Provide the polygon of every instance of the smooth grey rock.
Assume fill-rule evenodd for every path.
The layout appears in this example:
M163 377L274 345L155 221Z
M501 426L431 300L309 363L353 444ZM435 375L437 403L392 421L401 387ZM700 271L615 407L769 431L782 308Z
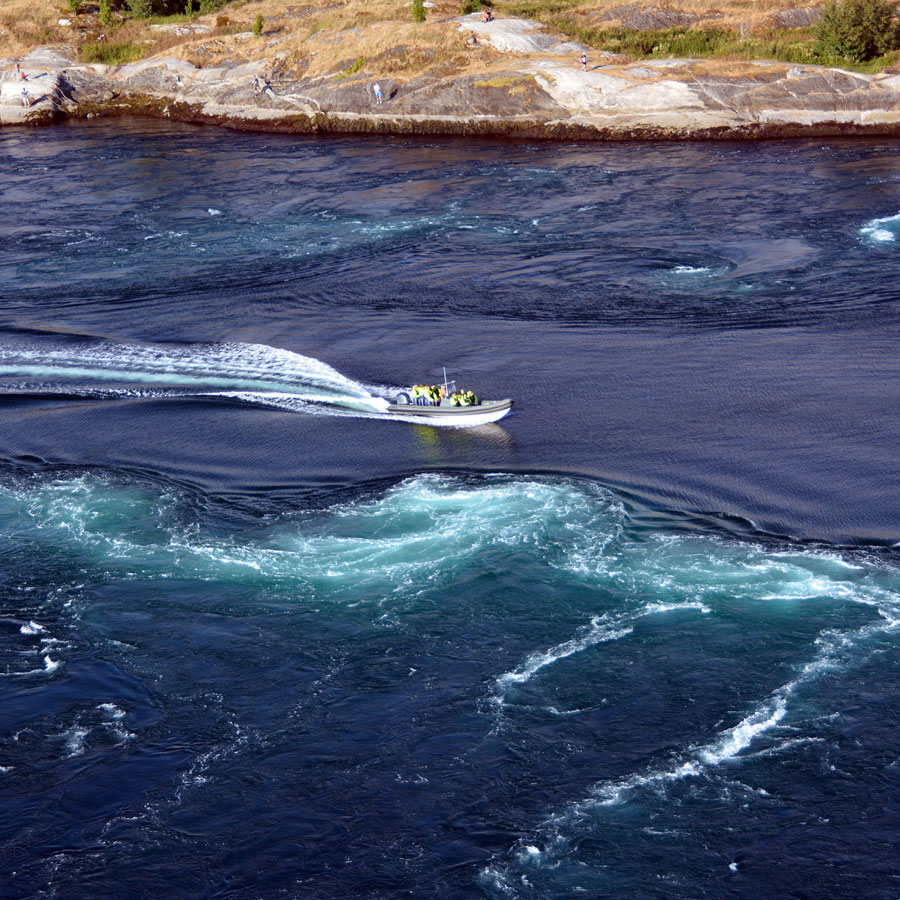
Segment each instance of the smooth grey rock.
M202 23L193 23L189 24L183 23L171 23L167 24L150 24L151 30L170 33L179 36L185 36L206 34L212 31L211 27Z
M537 23L516 18L496 18L488 23L482 22L481 13L473 13L458 19L460 31L473 31L479 40L502 52L528 53L541 52L566 52L560 49L565 44L557 38L538 31L540 27Z
M792 66L759 60L750 74L707 73L708 64L689 60L653 60L631 65L592 67L583 72L575 55L538 53L518 62L513 55L504 71L443 77L421 75L406 82L378 74L385 98L383 105L373 103L371 72L338 79L336 75L309 77L274 70L272 59L200 68L177 58L156 58L118 67L75 63L70 48L38 48L22 60L32 105L22 106L21 84L13 80L15 59L0 63L0 123L11 124L50 120L53 116L137 112L244 127L285 130L299 129L504 134L527 133L531 135L678 136L800 135L808 128L828 133L867 129L874 134L900 134L900 74L867 75L819 66ZM514 34L533 38L533 23L523 23Z
M790 8L776 12L769 17L768 22L773 28L790 29L811 27L819 23L822 19L822 12L820 8L814 7L803 7L801 8Z
M617 21L624 30L661 30L676 27L688 26L702 20L702 16L668 7L647 6L638 4L630 4L613 8L600 13L595 13L593 17L595 22L600 23Z

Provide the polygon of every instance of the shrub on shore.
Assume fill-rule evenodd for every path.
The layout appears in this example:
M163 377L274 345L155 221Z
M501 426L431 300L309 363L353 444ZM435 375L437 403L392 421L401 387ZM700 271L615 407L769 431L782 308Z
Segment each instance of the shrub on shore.
M890 0L827 0L823 9L822 20L816 30L819 46L823 55L842 57L858 62L865 62L885 54L900 47L900 29L898 29L896 4Z
M863 6L867 12L845 13L843 19L857 24L841 31L869 41L863 53L847 40L822 41L819 28L779 29L763 25L740 31L726 25L711 26L697 25L645 30L594 26L573 8L580 0L513 0L502 5L505 13L532 18L588 46L635 59L685 57L739 60L766 59L788 63L836 66L874 72L894 62L894 49L900 49L893 0L826 0L832 6ZM877 16L870 8L877 6L881 10Z
M424 6L424 0L412 0L412 13L414 21L421 24L426 20L426 10Z
M196 14L204 15L215 12L227 4L227 0L183 0L127 0L127 6L134 18L141 19L178 16L191 18Z

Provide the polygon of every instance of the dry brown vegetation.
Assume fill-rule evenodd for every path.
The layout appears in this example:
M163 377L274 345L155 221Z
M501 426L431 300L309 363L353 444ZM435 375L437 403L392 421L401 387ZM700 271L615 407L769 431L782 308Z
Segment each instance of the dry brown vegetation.
M58 26L57 21L64 14L62 5L41 0L5 0L0 6L0 56L17 56L27 52L37 44L71 40L67 30Z
M3 0L0 9L0 56L20 56L37 44L58 42L76 47L98 41L121 45L142 56L176 55L204 67L230 61L266 59L286 74L339 76L354 66L352 77L392 76L401 80L423 74L442 75L492 71L503 67L505 57L481 43L469 46L453 19L459 15L461 0L436 0L424 24L415 24L408 1L393 0L234 0L218 12L190 20L213 28L208 34L181 36L151 28L150 22L118 16L105 28L99 24L95 2L86 0L78 17L60 0ZM523 15L594 46L603 46L597 37L616 29L628 31L635 21L652 23L643 27L652 31L656 14L659 32L681 16L680 29L708 29L733 35L736 49L726 45L718 55L735 60L747 57L741 53L743 35L760 37L756 51L764 55L775 40L800 49L811 40L811 31L774 35L771 14L803 3L793 0L683 0L636 2L624 0L493 0L494 16ZM617 51L626 56L640 56L634 45L623 42ZM258 38L249 33L257 16L263 16L263 32ZM71 26L58 26L60 17L74 20ZM717 55L700 47L696 55Z
M141 56L170 55L184 58L199 66L211 66L226 60L277 59L280 68L297 74L338 75L361 58L366 61L359 72L403 77L430 71L436 75L448 72L483 71L499 59L499 55L484 45L469 48L451 18L459 14L459 1L439 0L429 12L427 23L417 26L404 0L309 0L301 5L295 0L265 0L230 3L218 12L189 20L213 28L209 34L182 36L152 28L151 22L116 15L106 28L99 23L96 4L86 1L77 16L60 0L4 0L0 13L0 57L19 57L38 44L64 44L78 49L98 42L133 47ZM263 16L263 33L257 38L250 33L257 15ZM59 26L58 19L71 19L72 25Z

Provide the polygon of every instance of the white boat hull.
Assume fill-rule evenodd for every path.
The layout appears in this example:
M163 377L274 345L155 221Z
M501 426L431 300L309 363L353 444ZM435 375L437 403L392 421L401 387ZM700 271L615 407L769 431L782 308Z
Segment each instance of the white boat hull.
M388 408L389 415L412 422L436 426L470 427L487 424L498 421L511 411L513 400L501 400L499 401L483 401L478 406L460 407L448 405L432 406L422 406L410 403L391 404Z

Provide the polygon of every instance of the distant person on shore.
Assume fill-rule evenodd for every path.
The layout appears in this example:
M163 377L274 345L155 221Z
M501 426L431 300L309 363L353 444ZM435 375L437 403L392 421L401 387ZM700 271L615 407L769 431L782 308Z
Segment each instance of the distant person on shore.
M485 9L482 16L482 22L487 23L491 22L493 19L492 11L489 9Z
M375 98L377 104L381 104L383 101L383 97L382 90L380 84L377 82L373 84L373 90Z
M22 92L22 106L28 108L31 104L30 97L27 88L23 87Z
M580 62L583 70L586 70L587 65L587 61L586 52L582 52L580 59Z

